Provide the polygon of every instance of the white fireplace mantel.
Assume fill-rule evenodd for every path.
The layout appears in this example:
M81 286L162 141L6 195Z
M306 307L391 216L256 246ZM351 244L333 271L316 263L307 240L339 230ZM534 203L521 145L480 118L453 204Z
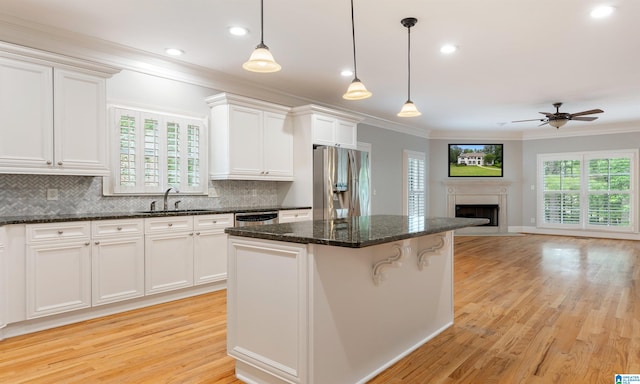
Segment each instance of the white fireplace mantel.
M455 209L456 205L465 204L494 204L499 206L498 221L498 227L474 227L455 231L461 233L473 232L475 233L508 232L507 211L507 201L508 193L511 182L502 180L484 179L451 179L442 181L446 189L447 199L447 213L449 217L455 217Z

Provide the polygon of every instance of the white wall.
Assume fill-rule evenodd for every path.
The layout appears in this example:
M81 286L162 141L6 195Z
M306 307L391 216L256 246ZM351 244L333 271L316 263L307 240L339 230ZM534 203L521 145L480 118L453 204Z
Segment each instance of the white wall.
M426 153L426 167L427 171L426 180L429 180L429 169L430 169L428 149L429 145L428 139L384 129L360 123L358 127L358 142L371 143L371 154L372 214L403 214L402 204L403 200L402 192L403 174L403 150L409 150ZM429 216L429 203L426 207ZM430 197L427 196L427 203Z
M117 104L186 115L191 115L197 117L204 117L209 115L209 109L204 98L221 92L213 89L150 75L127 70L123 70L107 80L107 103L112 104Z

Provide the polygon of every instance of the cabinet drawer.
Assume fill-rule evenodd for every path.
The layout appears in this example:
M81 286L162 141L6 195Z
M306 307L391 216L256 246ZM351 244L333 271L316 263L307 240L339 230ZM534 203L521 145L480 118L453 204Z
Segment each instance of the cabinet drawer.
M279 223L284 223L297 221L301 221L312 220L312 211L309 209L304 209L300 210L291 210L279 211Z
M149 218L145 219L145 234L163 232L189 231L193 230L193 216L173 216L171 217L153 218Z
M144 223L143 219L135 219L133 220L114 220L96 221L92 222L92 236L95 238L118 236L142 236L143 233Z
M80 240L79 239L90 239L90 221L86 222L77 222L42 224L36 224L26 225L26 239L27 243L66 239Z
M229 227L233 227L234 223L234 214L224 214L222 215L199 215L193 217L195 230L201 231L215 229L223 229Z

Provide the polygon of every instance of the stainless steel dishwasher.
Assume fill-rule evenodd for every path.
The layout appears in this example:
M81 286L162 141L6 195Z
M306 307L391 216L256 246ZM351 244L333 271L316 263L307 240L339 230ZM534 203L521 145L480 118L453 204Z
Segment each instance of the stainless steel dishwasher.
M270 224L274 224L278 223L278 211L269 211L267 212L258 212L236 213L235 216L235 227L249 226L253 226Z

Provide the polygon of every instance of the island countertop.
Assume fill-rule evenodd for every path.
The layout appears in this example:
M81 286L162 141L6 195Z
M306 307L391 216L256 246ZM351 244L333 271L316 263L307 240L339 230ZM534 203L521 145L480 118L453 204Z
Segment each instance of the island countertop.
M325 220L319 220L256 226L225 228L225 233L234 236L308 244L318 244L352 248L359 248L453 230L466 227L486 224L490 220L481 218L415 217L395 215L371 215L343 219Z

